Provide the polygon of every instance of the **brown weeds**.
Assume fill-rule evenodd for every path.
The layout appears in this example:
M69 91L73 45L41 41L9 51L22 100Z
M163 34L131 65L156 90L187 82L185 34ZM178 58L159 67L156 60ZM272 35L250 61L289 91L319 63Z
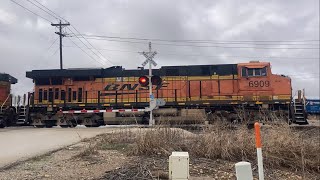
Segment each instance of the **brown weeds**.
M176 129L166 128L155 128L157 129L146 130L145 132L141 133L137 136L136 141L131 152L132 155L150 155L154 154L161 155L159 154L166 155L170 155L172 151L181 151L186 150L185 146L184 145L184 136L182 132Z
M188 151L192 157L202 158L219 159L234 161L249 161L256 165L256 152L254 135L254 131L245 127L239 126L236 128L220 124L208 129L204 132L193 136L187 135L182 130L166 128L157 128L138 134L130 152L135 155L170 155L172 151ZM262 127L262 141L263 145L262 149L264 157L264 163L265 167L273 167L271 168L286 167L300 171L311 171L320 173L320 148L319 135L315 134L311 135L303 132L292 129L287 125L279 125L270 127Z
M256 156L255 138L253 129L249 129L244 125L232 125L220 122L209 126L197 134L194 134L184 130L176 128L164 127L136 129L134 130L126 128L111 134L106 134L98 137L98 140L94 147L90 147L87 151L83 152L81 156L85 156L88 154L93 154L98 150L124 150L130 155L155 155L168 157L172 151L188 151L192 158L198 158L221 159L234 162L243 161L249 161L255 166L257 161ZM275 168L286 167L301 172L315 172L320 173L320 148L319 133L318 129L303 131L293 129L286 124L278 124L271 126L264 126L261 128L262 142L262 148L264 160L264 166L267 168Z

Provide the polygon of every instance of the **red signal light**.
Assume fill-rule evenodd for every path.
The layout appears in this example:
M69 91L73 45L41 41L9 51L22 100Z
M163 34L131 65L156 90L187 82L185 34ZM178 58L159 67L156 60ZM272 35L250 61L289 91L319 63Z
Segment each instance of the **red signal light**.
M147 80L145 78L141 78L141 83L145 83Z
M156 76L152 76L151 79L152 85L160 85L162 83L162 79L158 76L154 75Z
M145 76L141 76L140 78L139 76L139 84L144 87L148 85L149 85L149 78Z

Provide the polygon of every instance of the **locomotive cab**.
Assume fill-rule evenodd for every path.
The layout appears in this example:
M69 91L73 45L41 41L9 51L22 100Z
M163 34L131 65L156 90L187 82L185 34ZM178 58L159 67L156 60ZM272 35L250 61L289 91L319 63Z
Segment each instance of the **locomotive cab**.
M291 80L289 77L281 75L272 74L271 67L270 63L268 62L251 61L248 63L238 63L238 74L240 75L239 80L239 89L244 95L245 100L250 100L258 102L262 100L263 101L268 101L272 104L277 104L282 103L286 104L290 103L291 99Z
M270 79L271 75L272 75L270 65L270 63L264 62L254 61L249 62L251 63L239 63L238 66L238 74L240 75L239 80L239 88L240 92L244 95L244 100L247 101L253 101L258 102L261 100L269 100L271 99L270 95L272 95L272 83Z

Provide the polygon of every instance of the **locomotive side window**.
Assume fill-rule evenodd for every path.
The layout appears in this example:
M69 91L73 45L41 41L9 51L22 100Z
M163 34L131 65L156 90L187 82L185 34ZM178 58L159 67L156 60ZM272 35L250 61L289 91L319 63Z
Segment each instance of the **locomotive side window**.
M243 77L248 77L263 76L267 76L267 67L261 68L249 68L244 67L242 68L242 72L241 72Z
M247 76L252 77L250 76L254 76L254 69L250 69L252 68L248 69L247 70Z
M254 71L255 76L261 76L261 69L259 68L255 68Z
M53 89L51 88L49 88L49 102L53 102Z
M266 76L267 74L267 67L265 67L261 69L261 76Z
M245 77L247 76L247 69L248 68L244 67L242 69L242 76Z
M68 102L71 102L71 88L68 88Z
M59 99L59 88L55 88L55 92L54 99Z
M72 93L72 100L75 101L76 101L77 97L77 93L78 92L74 91Z
M44 90L44 95L43 100L48 100L48 94L47 90Z
M78 102L82 102L82 88L79 88L78 91Z
M39 102L42 102L43 96L43 90L41 89L39 89Z
M61 90L61 100L65 100L65 97L66 93L65 95L65 90Z

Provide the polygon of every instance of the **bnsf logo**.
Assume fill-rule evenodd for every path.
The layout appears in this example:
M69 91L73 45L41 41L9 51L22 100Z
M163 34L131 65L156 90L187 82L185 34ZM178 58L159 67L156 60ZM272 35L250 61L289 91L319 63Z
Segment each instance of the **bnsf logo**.
M147 90L149 89L148 85L147 87L142 87L137 84L109 84L103 89L106 91L111 91L132 90ZM162 84L155 86L155 90L158 90L164 87L168 87L166 86L170 83L162 83ZM139 87L138 89L138 85Z

